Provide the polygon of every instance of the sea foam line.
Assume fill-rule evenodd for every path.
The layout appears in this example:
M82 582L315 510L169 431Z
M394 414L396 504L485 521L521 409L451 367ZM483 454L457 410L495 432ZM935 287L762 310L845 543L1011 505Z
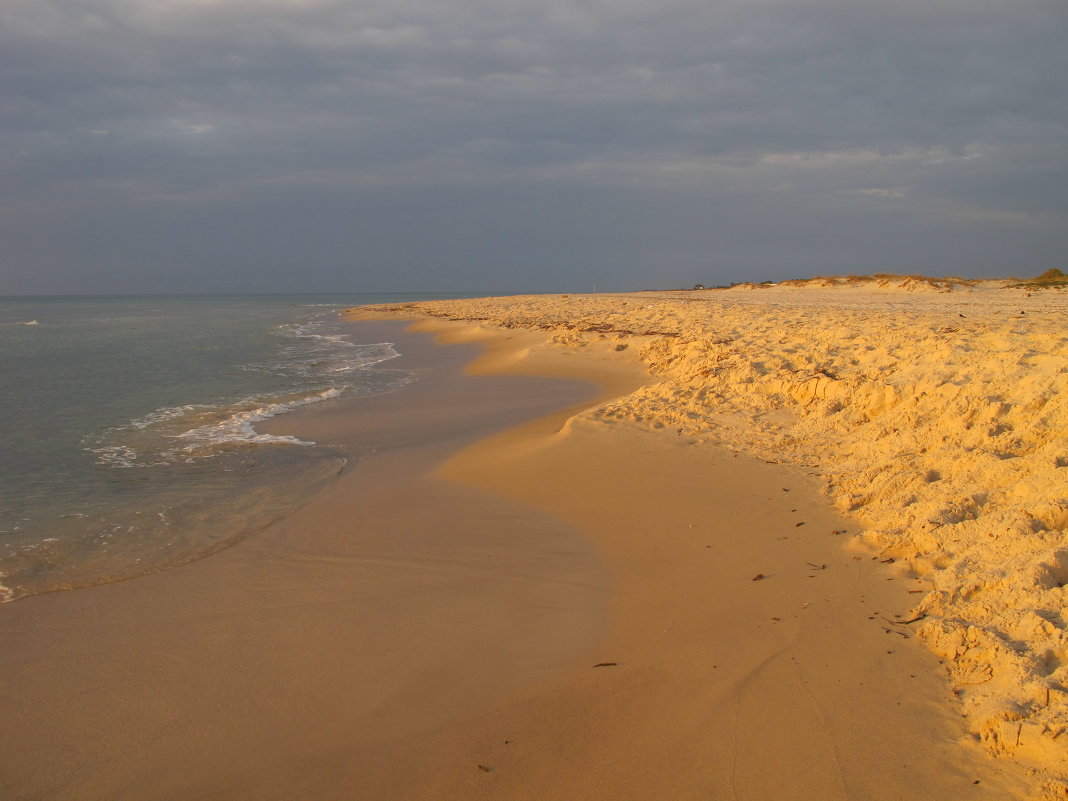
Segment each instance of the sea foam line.
M237 412L217 423L192 429L173 436L172 438L186 440L192 443L181 450L186 451L193 451L223 443L240 442L263 444L276 443L310 446L317 443L302 440L288 435L278 435L262 434L256 431L253 424L301 407L341 397L342 392L334 387L298 401L272 403L249 410Z

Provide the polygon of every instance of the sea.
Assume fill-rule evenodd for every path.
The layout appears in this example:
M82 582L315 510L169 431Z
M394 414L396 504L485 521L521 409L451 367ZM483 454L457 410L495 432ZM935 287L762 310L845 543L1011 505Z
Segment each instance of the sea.
M351 306L439 298L445 295L354 294L350 295L231 296L0 297L0 603L25 596L128 579L203 558L263 529L329 485L355 455L331 445L259 432L256 423L308 405L395 390L416 379L413 374L388 364L399 355L392 342L355 342L338 313Z

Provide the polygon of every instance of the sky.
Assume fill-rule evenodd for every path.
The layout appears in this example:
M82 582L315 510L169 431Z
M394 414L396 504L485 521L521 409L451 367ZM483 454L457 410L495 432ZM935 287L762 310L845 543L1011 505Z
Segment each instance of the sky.
M1068 268L1068 3L1061 0L217 0L4 0L0 5L0 294L53 293L419 291L551 292L616 291L880 272L997 277Z

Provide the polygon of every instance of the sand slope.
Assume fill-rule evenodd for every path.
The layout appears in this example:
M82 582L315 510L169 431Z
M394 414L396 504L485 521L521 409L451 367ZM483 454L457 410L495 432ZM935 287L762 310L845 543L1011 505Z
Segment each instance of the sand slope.
M672 428L700 441L720 444L768 460L808 466L817 472L838 507L864 523L860 540L909 575L927 579L909 624L944 663L970 726L993 755L1009 757L1035 769L1051 794L1063 792L1068 769L1068 497L1068 294L1061 290L1031 292L994 283L948 284L885 281L878 283L827 286L825 282L705 291L585 296L533 296L411 304L391 309L394 314L458 319L494 327L539 329L560 345L583 349L597 342L637 352L660 381L584 414L586 424Z

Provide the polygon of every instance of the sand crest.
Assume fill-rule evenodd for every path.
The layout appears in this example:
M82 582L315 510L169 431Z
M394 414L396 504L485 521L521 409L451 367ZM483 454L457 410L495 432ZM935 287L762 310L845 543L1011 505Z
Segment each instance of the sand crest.
M380 311L404 316L446 318L492 329L533 329L571 351L597 348L637 354L657 380L580 415L581 425L670 430L692 440L811 470L839 509L861 523L858 542L916 582L915 603L902 616L946 667L959 708L989 753L1031 768L1051 796L1064 793L1068 771L1068 533L1068 293L1055 289L1036 291L995 282L928 282L912 280L844 283L825 280L782 286L747 286L726 290L595 295L532 296L410 304Z

